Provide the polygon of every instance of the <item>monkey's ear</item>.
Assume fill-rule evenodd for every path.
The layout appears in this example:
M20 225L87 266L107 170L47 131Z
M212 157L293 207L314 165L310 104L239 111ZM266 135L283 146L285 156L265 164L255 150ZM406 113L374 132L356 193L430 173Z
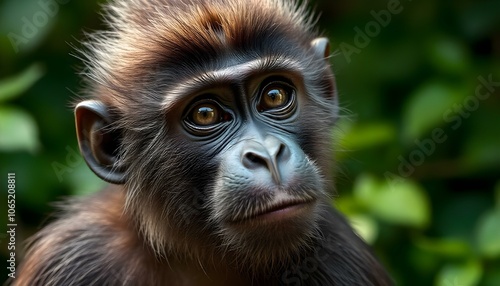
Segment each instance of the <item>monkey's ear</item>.
M330 46L329 41L328 39L324 37L314 39L311 43L311 45L318 57L322 57L327 58L330 56Z
M112 122L106 106L102 102L94 100L88 100L78 104L75 109L75 117L78 141L81 152L87 164L94 173L102 179L110 183L117 184L122 184L126 182L124 167L119 165L117 154L121 137L120 132L109 128Z

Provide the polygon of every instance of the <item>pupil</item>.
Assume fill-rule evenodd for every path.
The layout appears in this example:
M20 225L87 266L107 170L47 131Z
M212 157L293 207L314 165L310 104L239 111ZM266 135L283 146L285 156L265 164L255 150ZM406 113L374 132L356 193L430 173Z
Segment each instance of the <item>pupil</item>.
M283 104L286 99L285 94L285 92L281 89L271 89L267 94L267 99L266 99L268 107L272 108L277 107Z
M213 109L209 107L203 107L199 109L199 113L200 113L202 117L207 118L211 116L212 114L213 116Z
M208 125L213 124L216 122L217 118L217 110L211 106L201 106L197 108L196 113L195 113L193 118L197 124L204 125Z
M271 90L269 94L270 97L272 101L276 101L281 94L279 90L273 89L275 90Z

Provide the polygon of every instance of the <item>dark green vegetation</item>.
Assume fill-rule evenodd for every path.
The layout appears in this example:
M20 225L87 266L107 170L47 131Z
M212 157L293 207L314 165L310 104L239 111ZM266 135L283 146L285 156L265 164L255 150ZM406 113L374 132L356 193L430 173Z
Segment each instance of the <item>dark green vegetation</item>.
M371 243L399 285L500 285L500 1L432 1L338 1L325 0L314 3L322 14L320 25L329 37L335 51L332 61L336 74L343 115L333 135L335 153L330 155L338 161L338 197L335 204L350 217L364 238ZM103 185L88 169L78 152L71 103L84 90L76 73L82 64L70 54L84 36L81 30L92 31L101 28L96 1L3 0L0 5L0 185L6 190L7 173L16 172L17 255L21 255L22 242L42 225L53 210L51 203L69 195L80 195L95 191ZM7 214L6 192L2 192L0 203L0 253L4 262L8 257ZM0 275L7 278L7 270L3 266ZM59 3L47 6L39 3Z

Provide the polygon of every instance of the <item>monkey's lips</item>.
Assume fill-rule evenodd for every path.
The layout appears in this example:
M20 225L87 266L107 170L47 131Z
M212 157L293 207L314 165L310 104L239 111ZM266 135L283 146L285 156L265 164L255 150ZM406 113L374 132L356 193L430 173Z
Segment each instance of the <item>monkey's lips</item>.
M255 214L254 216L250 218L268 221L272 221L285 219L294 217L299 216L305 212L311 207L311 202L295 202L291 202L283 203L284 204L274 206L268 210L260 213Z
M264 223L273 223L305 216L313 211L314 205L314 200L289 200L285 201L282 201L278 203L271 204L267 207L257 210L241 218L234 220L233 223L259 222Z

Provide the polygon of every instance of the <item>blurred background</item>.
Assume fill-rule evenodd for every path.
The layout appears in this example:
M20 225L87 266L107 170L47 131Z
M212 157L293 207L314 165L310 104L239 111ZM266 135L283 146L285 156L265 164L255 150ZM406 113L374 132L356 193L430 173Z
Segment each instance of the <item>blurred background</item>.
M372 245L399 285L436 285L441 286L500 285L500 0L418 0L335 1L317 0L310 4L321 12L319 27L330 38L334 55L331 60L336 74L343 115L332 135L335 152L330 156L338 162L337 199L333 203L344 212L362 237ZM98 12L103 1L53 0L0 0L0 176L2 194L0 198L0 257L7 261L7 173L16 173L17 256L22 257L22 243L43 225L54 210L53 203L71 195L85 195L105 185L91 173L79 154L75 134L71 102L84 88L77 74L83 65L72 54L86 33L103 28ZM2 266L0 276L7 278L7 270Z

